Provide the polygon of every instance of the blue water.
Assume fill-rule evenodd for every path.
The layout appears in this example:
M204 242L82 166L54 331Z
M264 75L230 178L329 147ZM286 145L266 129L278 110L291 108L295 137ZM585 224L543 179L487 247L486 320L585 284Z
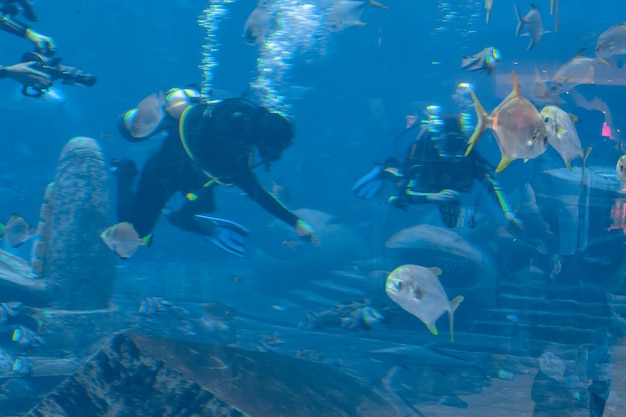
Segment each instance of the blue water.
M611 67L597 66L595 84L578 86L559 96L561 109L576 115L582 148L594 147L587 161L586 188L580 189L581 159L575 159L570 174L554 148L527 163L517 160L495 177L526 227L521 233L508 227L496 202L478 181L461 201L478 212L476 228L445 229L435 204L412 206L404 212L386 201L397 190L390 181L375 199L358 199L350 190L355 182L387 157L402 154L412 137L401 136L409 116L421 116L429 104L454 112L453 94L459 82L471 83L488 113L509 93L514 69L520 76L522 93L540 109L545 104L532 99L535 66L546 79L584 47L583 55L593 57L598 34L626 19L626 4L612 0L560 2L558 33L547 0L536 1L547 33L533 49L527 50L529 37L514 37L517 20L511 1L495 0L489 24L485 23L483 1L387 1L390 10L366 7L360 19L368 25L329 33L317 19L309 23L316 34L309 40L281 34L288 60L285 74L272 80L271 89L288 92L279 101L296 126L295 143L270 170L256 169L262 184L270 190L273 182L287 189L286 207L299 210L320 235L319 249L297 239L292 230L278 222L237 188L218 188L216 215L249 227L245 258L234 257L161 219L154 230L154 243L125 261L116 260L116 282L112 305L122 316L103 338L126 328L152 336L259 351L315 362L348 375L369 392L390 402L389 415L600 416L608 397L605 416L624 415L623 325L625 312L624 263L625 201L614 166L626 151L625 56L610 57ZM211 86L220 95L238 96L259 81L258 65L264 46L248 46L241 37L246 20L256 3L251 0L228 2L189 0L70 0L62 2L37 2L34 6L39 19L32 28L54 38L61 61L97 76L94 88L54 84L62 100L23 98L17 81L0 80L0 222L16 212L36 225L45 186L54 178L58 157L64 144L75 135L96 138L106 161L127 156L140 164L159 147L159 139L132 145L117 133L117 117L154 92L206 82L208 74L200 69L206 32L197 22L211 3L225 7L226 15L216 25L215 66L210 68ZM393 303L385 293L384 282L388 272L406 262L444 270L439 279L450 300L460 294L466 298L455 313L455 344L450 341L447 312L437 322L439 336L432 335L421 321ZM21 415L51 391L53 382L13 373L0 358L0 388L9 380L26 380L28 391L14 398L0 391L0 416ZM489 46L498 47L503 57L492 76L461 70L461 58ZM0 327L0 353L35 358L65 357L60 351L42 346L24 350L11 341L12 329ZM391 248L384 245L394 234L418 224L441 227L441 238L417 234L412 247ZM0 63L10 66L33 47L29 42L4 32ZM142 298L162 296L175 307L149 318L136 313ZM602 135L603 114L580 106L596 97L611 114L612 139ZM491 133L487 133L477 149L495 166L501 155ZM216 301L235 310L235 317L212 317L201 305ZM2 239L0 249L29 259L31 242L14 250ZM78 365L96 349L67 347ZM363 308L373 308L383 317L363 324ZM275 1L276 7L301 7L306 1ZM444 243L445 232L455 233L458 250ZM267 103L276 97L256 93L254 100ZM51 339L63 341L62 330L55 329ZM520 10L527 13L531 4L519 1ZM177 197L167 206L174 208L185 200ZM114 181L109 177L112 203L115 199ZM271 380L272 374L258 376L259 381Z

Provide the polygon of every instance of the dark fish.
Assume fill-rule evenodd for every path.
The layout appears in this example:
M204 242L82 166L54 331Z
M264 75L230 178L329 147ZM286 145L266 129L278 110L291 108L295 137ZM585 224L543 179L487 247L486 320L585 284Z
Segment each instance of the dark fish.
M118 255L122 259L126 259L133 255L139 246L144 246L149 247L152 242L152 234L148 235L140 239L132 224L125 222L121 222L106 229L100 236L106 245Z
M23 326L19 326L18 328L14 330L11 340L27 348L32 347L45 345L45 340L34 331L30 329Z
M35 234L35 229L22 217L15 212L4 226L0 222L0 238L6 237L10 245L15 248L20 246Z
M462 69L474 72L481 71L485 71L491 76L497 64L501 59L501 55L499 50L493 47L488 47L473 55L464 57L461 64Z
M6 303L0 303L0 324L6 324L9 318L17 316L18 312L16 311L22 306L22 302L10 302Z
M151 297L147 297L141 301L138 311L139 313L144 315L153 316L173 305L172 303L166 300L162 297L157 297L153 296Z
M370 306L365 306L354 310L350 316L341 318L342 326L340 327L350 330L364 329L369 330L374 325L378 323L384 319L383 315L381 314L379 310Z
M224 304L219 302L208 302L203 304L203 309L205 314L215 319L226 320L233 320L236 316L237 313L235 309Z

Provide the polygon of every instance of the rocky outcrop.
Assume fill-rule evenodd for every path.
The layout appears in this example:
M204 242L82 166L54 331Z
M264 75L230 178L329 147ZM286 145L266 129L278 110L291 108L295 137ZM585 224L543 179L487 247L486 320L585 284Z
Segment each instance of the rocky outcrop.
M199 344L138 335L118 334L73 375L65 380L38 405L28 413L28 417L56 416L60 417L109 416L229 416L280 416L287 412L292 417L309 417L318 416L351 417L396 416L395 411L387 402L351 377L323 365L270 353L254 352L232 347Z
M99 233L112 223L106 165L97 142L87 137L75 137L68 141L61 153L54 181L47 187L40 213L41 219L37 228L36 241L33 246L31 265L5 252L0 251L0 287L3 297L10 292L10 299L20 300L29 305L44 306L73 310L83 310L107 308L113 291L114 277L114 256L99 239Z

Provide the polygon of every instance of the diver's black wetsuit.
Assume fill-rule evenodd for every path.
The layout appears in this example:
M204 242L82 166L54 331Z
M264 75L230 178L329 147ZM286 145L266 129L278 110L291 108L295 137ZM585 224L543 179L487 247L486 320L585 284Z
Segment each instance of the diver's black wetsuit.
M406 158L403 164L402 171L406 178L406 184L401 185L400 190L406 193L409 180L414 180L411 186L414 190L426 193L437 193L444 189L452 189L456 191L466 193L471 190L474 178L480 181L491 180L490 173L494 168L475 151L465 157L459 157L447 159L440 156L439 150L432 145L430 138L426 135L411 144Z
M262 187L252 169L251 162L254 148L250 135L254 135L254 113L259 107L246 100L238 99L229 99L213 105L197 105L190 108L184 122L184 136L191 155L184 148L177 125L167 129L170 134L164 140L160 149L147 160L142 170L136 191L133 197L131 180L118 177L118 216L120 221L129 221L141 237L150 233L167 202L174 193L192 194L198 197L189 199L182 208L169 214L167 219L184 230L193 231L197 228L192 217L196 214L215 211L214 188L219 183L237 185L268 212L292 226L296 224L298 217L287 209L271 194ZM204 173L203 169L210 172L211 178Z

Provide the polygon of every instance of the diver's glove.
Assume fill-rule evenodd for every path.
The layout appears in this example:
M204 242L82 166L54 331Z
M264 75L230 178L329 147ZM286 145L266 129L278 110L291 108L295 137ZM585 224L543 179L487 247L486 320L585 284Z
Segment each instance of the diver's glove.
M194 219L198 227L194 231L199 234L205 239L219 248L236 256L243 257L245 254L245 241L250 232L248 229L234 222L228 220L211 217L205 214L195 214Z
M383 187L386 179L397 178L402 178L403 176L398 169L393 166L398 164L398 162L395 158L389 158L383 164L378 163L371 171L356 182L352 188L352 191L360 198L368 199L376 196Z
M38 52L42 53L45 55L52 55L56 50L56 46L52 38L38 33L34 31L29 27L26 31L25 37L34 43L36 47Z
M459 201L460 197L460 193L454 190L445 189L437 193L426 193L426 200L429 202L438 202L438 203Z
M319 246L320 244L319 240L315 234L312 227L301 219L298 219L296 223L295 228L297 235L303 240L311 242L314 246Z
M9 66L0 67L0 78L8 77L26 86L29 86L36 89L44 90L52 86L53 82L49 75L37 69L35 62L23 62Z

